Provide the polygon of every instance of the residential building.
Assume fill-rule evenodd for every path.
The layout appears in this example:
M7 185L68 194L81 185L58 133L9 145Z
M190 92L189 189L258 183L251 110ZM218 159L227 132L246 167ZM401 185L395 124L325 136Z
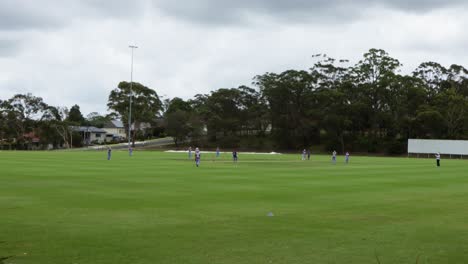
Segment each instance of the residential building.
M125 139L127 136L126 129L122 121L118 120L114 120L107 122L103 128L106 132L106 140L109 141L117 141Z
M95 143L99 143L100 144L106 142L106 136L107 132L105 130L91 126L81 126L77 127L72 127L72 130L78 132L82 138L83 140L84 145L90 145Z

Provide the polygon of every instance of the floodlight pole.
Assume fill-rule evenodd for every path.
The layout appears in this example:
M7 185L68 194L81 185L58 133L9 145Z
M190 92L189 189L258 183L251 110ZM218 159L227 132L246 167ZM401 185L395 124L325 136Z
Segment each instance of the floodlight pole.
M133 89L132 91L133 83L133 65L134 49L138 48L138 47L134 45L130 45L129 48L131 48L131 74L130 89L129 108L128 130L129 131L128 136L128 145L129 155L131 155L131 118L132 110L131 112L132 103Z

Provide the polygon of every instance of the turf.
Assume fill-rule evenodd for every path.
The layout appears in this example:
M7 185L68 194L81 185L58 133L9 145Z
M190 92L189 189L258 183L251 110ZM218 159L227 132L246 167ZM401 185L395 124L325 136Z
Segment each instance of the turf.
M352 157L349 165L344 165L341 157L335 166L324 156L313 156L311 161L300 162L300 155L240 155L240 163L234 166L227 155L213 162L213 154L203 154L201 167L197 168L182 154L171 154L158 152L138 152L130 159L125 152L114 152L112 161L106 161L106 152L0 152L0 262L7 263L113 263L236 263L468 263L468 160L442 160L442 167L438 169L432 159L384 158Z

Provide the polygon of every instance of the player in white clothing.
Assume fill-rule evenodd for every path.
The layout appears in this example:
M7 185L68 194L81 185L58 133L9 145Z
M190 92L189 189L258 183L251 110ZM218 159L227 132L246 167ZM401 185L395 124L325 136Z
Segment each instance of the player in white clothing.
M198 168L200 164L201 154L201 153L198 147L195 150L195 159L196 165Z
M437 167L440 167L440 161L441 157L440 152L439 152L435 154L436 159L436 163Z

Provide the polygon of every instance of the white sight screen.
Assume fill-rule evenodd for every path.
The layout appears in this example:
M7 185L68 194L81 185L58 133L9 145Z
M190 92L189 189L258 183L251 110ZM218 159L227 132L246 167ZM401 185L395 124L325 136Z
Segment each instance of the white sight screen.
M435 153L439 152L442 154L467 155L468 155L468 141L458 140L432 140L412 139L408 139L408 153L415 153L424 154Z

